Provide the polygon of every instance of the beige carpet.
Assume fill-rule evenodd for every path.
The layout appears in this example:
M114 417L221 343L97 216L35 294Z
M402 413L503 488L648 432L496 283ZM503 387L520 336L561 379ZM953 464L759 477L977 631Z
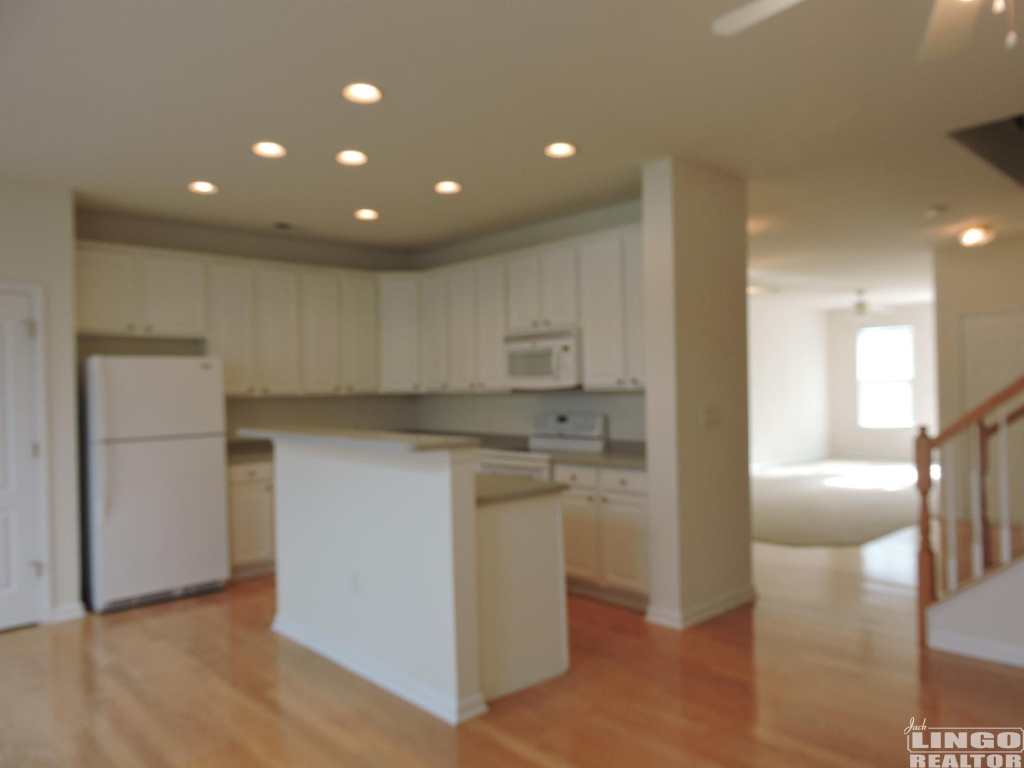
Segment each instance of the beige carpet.
M914 465L907 463L885 463L831 460L776 467L755 472L752 476L753 536L756 541L793 545L816 546L859 545L916 523L919 507Z

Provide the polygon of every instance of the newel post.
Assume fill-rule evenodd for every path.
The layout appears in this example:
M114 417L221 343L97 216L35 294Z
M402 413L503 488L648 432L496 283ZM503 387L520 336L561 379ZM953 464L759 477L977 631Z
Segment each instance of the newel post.
M921 496L919 571L919 603L918 607L919 639L922 646L927 644L926 608L935 601L934 556L931 545L930 528L931 523L928 496L932 486L931 473L931 464L932 442L925 427L921 427L915 446L917 470L917 486Z

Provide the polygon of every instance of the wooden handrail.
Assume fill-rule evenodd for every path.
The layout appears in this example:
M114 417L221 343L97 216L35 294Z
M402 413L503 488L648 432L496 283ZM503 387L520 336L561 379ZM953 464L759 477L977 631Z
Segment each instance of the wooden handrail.
M938 448L952 438L965 431L1003 404L1024 392L1024 375L998 393L989 398L959 418L933 438L928 438L932 449Z

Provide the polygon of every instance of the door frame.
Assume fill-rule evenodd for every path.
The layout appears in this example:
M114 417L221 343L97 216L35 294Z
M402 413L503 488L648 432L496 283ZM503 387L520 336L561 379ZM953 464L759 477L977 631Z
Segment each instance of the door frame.
M48 374L46 365L47 337L45 294L43 287L37 284L0 281L0 293L19 295L28 298L30 307L30 318L35 324L35 330L30 349L33 392L33 441L39 445L39 454L33 462L36 501L34 511L36 515L38 558L43 564L37 619L40 624L60 619L51 615L52 573L51 561L50 530L51 496L50 491L50 454L48 422Z

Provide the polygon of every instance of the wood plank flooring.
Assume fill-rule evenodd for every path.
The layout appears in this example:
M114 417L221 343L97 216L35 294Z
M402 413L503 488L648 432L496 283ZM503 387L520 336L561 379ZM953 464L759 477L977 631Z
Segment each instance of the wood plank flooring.
M495 702L486 716L453 729L271 632L274 584L269 576L236 584L222 593L87 620L0 633L0 765L4 768L76 767L223 768L370 766L521 768L713 766L907 766L903 729L912 717L935 726L1024 725L1024 671L938 653L919 656L914 634L914 532L910 529L861 548L825 549L754 545L759 601L682 634L652 626L635 613L577 598L570 598L572 670L566 677Z

